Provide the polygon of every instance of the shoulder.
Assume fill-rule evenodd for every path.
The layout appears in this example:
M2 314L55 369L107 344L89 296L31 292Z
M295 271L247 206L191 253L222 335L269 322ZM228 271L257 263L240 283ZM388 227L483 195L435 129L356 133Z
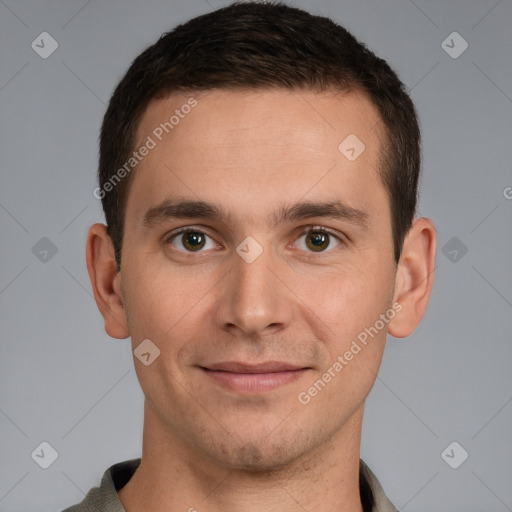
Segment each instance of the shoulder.
M370 499L368 500L369 506L369 510L372 512L398 512L398 510L389 499L386 495L379 481L376 476L361 458L360 463L360 483L361 491L365 488L369 488Z
M131 478L140 464L141 459L137 458L117 463L109 467L104 473L101 479L100 485L91 489L81 502L65 509L61 512L125 512L123 507L117 496L117 490L121 489Z

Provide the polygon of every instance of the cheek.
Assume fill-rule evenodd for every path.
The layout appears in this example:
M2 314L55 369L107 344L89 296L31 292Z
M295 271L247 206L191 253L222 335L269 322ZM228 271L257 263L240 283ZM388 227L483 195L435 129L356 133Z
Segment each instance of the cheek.
M185 279L176 272L172 273L160 268L158 272L148 266L126 266L127 273L132 278L126 283L127 307L132 343L132 350L136 351L137 347L148 338L158 349L158 355L148 366L141 360L137 360L137 353L134 353L135 369L142 389L146 397L154 403L161 402L157 409L172 410L178 401L183 400L184 379L183 370L178 363L178 356L194 333L198 323L194 320L198 310L197 304L205 291L198 288L198 284L187 288ZM150 351L156 351L151 345Z
M130 276L123 283L123 290L126 298L125 307L130 327L130 332L135 345L146 338L152 339L157 343L164 340L178 323L193 307L198 300L199 292L194 292L198 289L190 281L186 283L174 274L161 269L155 270L148 267L136 266L127 264L125 268L126 276Z
M314 311L314 318L319 332L325 333L324 343L325 355L323 367L302 390L302 403L308 402L321 415L327 404L335 404L332 422L341 421L340 415L347 414L362 403L370 391L375 381L383 355L387 331L387 323L382 322L380 315L389 310L390 278L379 279L378 273L347 273L339 272L336 277L318 281L316 286L310 288L309 305Z
M374 324L380 314L385 312L390 306L389 302L392 295L394 278L390 270L374 265L356 266L352 265L324 275L317 274L316 278L311 280L304 297L305 304L314 311L320 321L326 324L329 332L341 343L351 337L357 336L360 331ZM304 283L297 282L298 289L305 290Z

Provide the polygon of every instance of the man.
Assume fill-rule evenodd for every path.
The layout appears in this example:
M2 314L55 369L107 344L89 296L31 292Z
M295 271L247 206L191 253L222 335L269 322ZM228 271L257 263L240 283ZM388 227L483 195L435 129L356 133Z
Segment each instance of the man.
M258 511L384 512L396 510L372 472L359 457L364 403L378 374L387 334L404 338L412 333L425 313L432 288L436 246L435 228L429 219L415 217L420 161L420 137L414 106L394 72L338 24L282 4L241 3L231 5L178 26L137 57L114 92L101 129L98 197L102 199L107 223L91 226L87 242L87 264L95 297L109 336L132 339L135 369L145 396L142 458L117 464L106 470L100 485L69 511L175 512Z

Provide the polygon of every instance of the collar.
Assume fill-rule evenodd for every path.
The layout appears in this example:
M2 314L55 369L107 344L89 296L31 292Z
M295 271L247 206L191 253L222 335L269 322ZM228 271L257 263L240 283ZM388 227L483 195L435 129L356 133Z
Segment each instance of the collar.
M103 512L125 512L116 492L127 484L139 466L141 461L140 457L114 464L106 470L102 478L100 486L92 489L86 496L81 504L84 508L79 510L89 511L94 509L86 507L94 505L98 506L93 510L100 510ZM364 512L399 512L387 497L378 479L362 459L360 459L360 488L361 500Z

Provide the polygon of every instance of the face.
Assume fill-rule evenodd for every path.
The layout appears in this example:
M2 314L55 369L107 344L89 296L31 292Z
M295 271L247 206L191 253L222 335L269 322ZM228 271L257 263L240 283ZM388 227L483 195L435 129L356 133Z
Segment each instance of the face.
M197 103L191 108L190 96L176 96L151 102L138 127L139 148L150 136L155 144L136 167L127 200L120 280L123 302L134 350L146 338L160 350L160 355L148 366L135 359L135 368L148 405L146 421L197 453L230 468L267 469L280 467L345 434L353 418L360 413L374 381L381 361L389 318L399 312L392 307L395 276L389 199L377 172L382 135L377 111L361 93L338 94L280 91L234 92L216 91L192 95ZM160 127L178 108L180 116L168 133Z

